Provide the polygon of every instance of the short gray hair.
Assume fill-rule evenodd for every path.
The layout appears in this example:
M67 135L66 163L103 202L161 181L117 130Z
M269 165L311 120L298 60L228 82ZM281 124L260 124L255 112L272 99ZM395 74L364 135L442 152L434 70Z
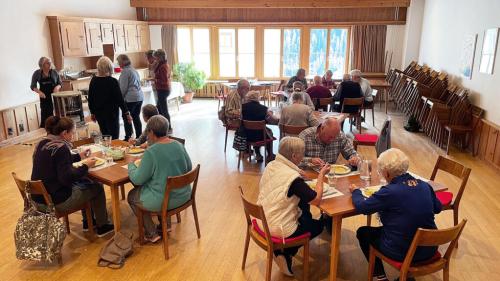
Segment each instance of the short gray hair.
M169 127L169 122L164 116L160 115L155 115L148 120L146 127L146 132L151 132L157 137L163 137L167 136L168 131Z
M159 49L155 51L154 50L153 56L161 62L165 61L167 60L165 51L163 49Z
M39 68L41 69L46 60L48 60L50 64L50 68L53 68L53 65L50 58L46 57L41 57L38 62Z
M249 91L246 95L245 97L247 101L255 101L259 102L260 98L260 93L257 91Z
M292 86L294 90L298 88L300 88L300 91L304 90L305 85L301 82L299 81L295 81L292 85Z
M351 81L351 75L346 73L346 74L343 75L343 79L341 80L346 81Z
M247 83L250 87L250 84L248 80L244 79L240 79L237 83L237 87L238 89L242 87L244 83Z
M117 61L120 66L129 66L131 63L130 58L125 54L121 54L117 57Z
M96 65L97 65L97 69L99 77L100 76L110 76L114 73L114 69L112 61L107 57L105 56L103 56L99 58Z
M355 69L351 71L350 74L351 76L355 76L360 77L362 76L362 72L360 70L356 69Z
M302 92L294 92L292 96L292 101L303 102L304 100L304 98Z
M149 50L145 52L145 56L149 58L152 57L153 57L155 51L153 50Z
M391 177L396 177L406 173L409 167L409 160L407 156L404 152L399 149L395 148L391 148L381 154L378 158L377 162L379 170L387 172Z
M304 155L305 151L305 145L304 141L300 138L296 137L290 137L289 136L282 138L282 139L279 144L279 146L278 153L285 157L286 159L290 160L292 159L292 155L295 154Z
M142 107L142 113L148 120L152 117L159 114L157 107L151 104L148 104Z

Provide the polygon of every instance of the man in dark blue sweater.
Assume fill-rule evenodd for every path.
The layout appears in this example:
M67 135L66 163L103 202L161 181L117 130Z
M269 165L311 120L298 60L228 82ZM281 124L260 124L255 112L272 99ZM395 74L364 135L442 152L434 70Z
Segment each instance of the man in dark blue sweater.
M378 159L378 167L383 177L387 180L388 184L368 198L364 198L358 187L351 187L352 201L357 211L366 215L379 212L382 227L373 227L365 226L358 229L357 235L362 251L368 260L370 244L386 256L397 261L403 261L418 228L437 229L434 219L434 214L440 213L442 206L431 186L426 182L416 179L407 173L409 161L406 155L400 149L390 149L380 155ZM412 260L415 262L424 261L432 258L437 251L437 247L418 247ZM378 281L387 280L381 259L376 258L374 272Z

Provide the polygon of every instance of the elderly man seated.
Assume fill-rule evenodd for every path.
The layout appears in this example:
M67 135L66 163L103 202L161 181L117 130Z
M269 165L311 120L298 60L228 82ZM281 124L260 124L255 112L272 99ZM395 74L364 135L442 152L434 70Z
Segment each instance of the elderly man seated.
M319 108L319 104L316 99L325 98L331 98L332 96L330 90L326 87L322 85L321 78L320 76L315 76L314 79L314 86L309 87L306 91L309 95L315 104L315 109L318 110ZM323 106L322 108L325 112L327 110L327 106Z
M314 104L310 96L304 91L305 89L304 84L302 84L302 83L298 81L293 83L293 91L292 96L294 92L295 93L298 93L302 95L303 97L303 103L309 107L310 107L314 112L315 108ZM287 103L292 104L292 102L290 99Z
M362 78L362 72L359 70L355 69L350 72L351 78L352 81L358 83L360 86L362 91L362 95L363 95L365 99L364 102L364 106L370 106L373 102L372 89L368 80L364 78Z
M363 214L379 213L382 226L376 227L364 226L358 229L357 234L360 247L368 260L370 245L374 247L388 257L397 261L403 261L418 228L431 229L437 229L434 219L434 215L440 212L442 208L440 201L436 198L433 188L426 182L416 179L407 172L409 165L408 157L401 150L392 148L382 153L377 160L379 171L388 183L366 200L357 186L351 186L352 201L357 211ZM429 260L437 252L437 247L418 247L414 256L414 262ZM379 281L387 280L381 259L377 258L375 262L374 274ZM415 280L411 278L407 280Z
M323 221L313 219L310 210L310 205L319 205L323 195L323 179L325 175L330 170L330 165L326 165L320 170L314 190L310 188L306 182L301 177L301 171L297 165L301 162L304 156L305 146L304 142L300 138L292 137L285 137L280 141L278 153L275 160L268 164L261 178L259 185L259 189L258 204L262 205L269 227L272 236L286 238L291 238L296 237L308 232L311 234L310 239L312 239L319 235L323 230ZM298 252L299 246L282 250L276 250L274 253L274 259L282 273L288 276L293 276L292 267L292 258Z
M334 80L333 79L333 73L331 70L327 70L325 74L322 78L322 85L328 88L329 89L336 89L337 86Z
M351 77L350 74L344 74L343 79L336 92L334 96L334 100L341 102L337 105L332 106L337 113L342 111L343 100L346 98L359 98L363 97L362 91L360 86L358 83L351 81ZM351 106L346 106L343 111L347 113L352 113L357 111L359 107Z
M294 86L293 86L295 82L301 82L304 87L307 87L307 81L305 77L306 75L305 69L301 68L297 70L296 75L291 77L287 83L285 89L290 92L296 87Z
M310 163L316 166L322 166L326 163L334 164L337 160L340 153L345 159L348 160L350 165L357 166L359 159L358 153L354 150L352 143L340 129L340 125L337 119L333 118L328 118L323 123L316 127L312 127L305 130L300 133L299 136L305 143L305 156L303 160L303 165Z
M225 104L224 109L225 117L230 120L231 119L239 119L241 116L241 109L245 99L245 95L249 92L250 88L250 84L246 79L242 79L237 82L237 89L232 91L228 96Z
M299 92L295 92L292 96L292 104L283 108L280 116L279 124L291 126L304 126L311 127L319 125L319 121L314 115L312 109L303 103L303 95Z

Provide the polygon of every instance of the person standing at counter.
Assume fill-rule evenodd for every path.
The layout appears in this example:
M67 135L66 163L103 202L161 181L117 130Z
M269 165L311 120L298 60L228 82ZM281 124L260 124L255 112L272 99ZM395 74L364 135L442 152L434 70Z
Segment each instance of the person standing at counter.
M140 77L137 71L131 66L131 62L128 56L124 54L120 54L117 58L118 63L122 69L119 79L119 83L122 95L133 120L133 124L135 131L136 137L138 139L142 132L142 124L140 118L140 114L144 96L141 88ZM125 136L125 142L132 136L132 124L127 122L126 118L124 118Z
M167 62L165 50L159 49L154 52L153 56L156 58L156 63L154 85L156 89L158 97L157 106L159 113L166 118L169 122L169 134L172 130L170 116L168 110L167 99L170 94L171 86L171 74L170 67Z
M119 123L119 109L121 109L124 117L128 123L133 122L122 95L118 81L112 76L113 72L113 65L111 61L108 57L102 56L97 62L97 75L92 78L89 85L89 91L88 102L92 120L98 122L102 135L111 135L113 139L118 139L120 130Z
M147 79L151 81L154 81L154 74L156 67L156 60L153 55L154 54L154 50L148 50L145 54L146 58L148 62L148 77ZM152 83L152 89L155 101L156 104L158 102L158 98L156 89L154 83Z
M42 129L45 125L45 122L48 117L53 116L54 109L51 94L59 91L61 87L61 80L58 73L53 69L51 60L46 57L41 57L38 62L39 69L34 72L32 76L30 89L39 95L40 99L40 105L41 113L40 126ZM37 84L39 85L37 88Z

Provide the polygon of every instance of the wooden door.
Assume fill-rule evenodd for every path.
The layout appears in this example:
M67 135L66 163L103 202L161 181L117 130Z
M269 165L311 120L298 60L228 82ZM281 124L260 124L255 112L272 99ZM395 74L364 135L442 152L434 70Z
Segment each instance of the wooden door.
M114 38L114 44L115 52L117 53L121 53L125 52L125 34L124 25L122 24L113 24Z
M102 43L105 44L113 44L114 42L113 25L110 23L101 23L101 29Z
M131 52L136 51L139 49L138 44L138 37L137 28L135 24L126 24L124 25L125 35L125 49L127 52Z
M85 36L85 31L83 22L75 21L60 21L60 31L63 47L63 52L64 56L75 56L79 57L88 55L87 54Z
M101 28L99 23L91 22L86 22L85 25L86 36L87 46L88 55L102 55L103 53L102 43Z
M149 25L145 24L139 24L138 26L137 24L137 29L139 41L139 50L142 51L148 51L150 48L150 36Z

